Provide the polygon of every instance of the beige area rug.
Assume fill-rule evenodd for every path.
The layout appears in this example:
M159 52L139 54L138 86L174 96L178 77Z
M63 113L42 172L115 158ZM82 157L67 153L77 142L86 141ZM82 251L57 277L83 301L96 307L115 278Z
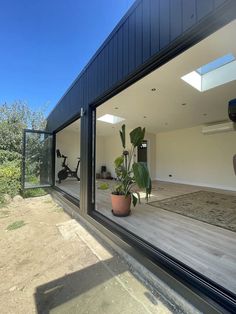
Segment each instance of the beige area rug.
M158 201L148 203L149 205L173 212L198 220L217 226L236 232L236 196L227 194L222 194L213 192L205 191L199 191L190 193Z

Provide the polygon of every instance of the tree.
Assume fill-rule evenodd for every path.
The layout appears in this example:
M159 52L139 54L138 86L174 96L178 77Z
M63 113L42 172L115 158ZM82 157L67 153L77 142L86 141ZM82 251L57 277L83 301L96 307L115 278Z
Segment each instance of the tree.
M4 195L7 194L13 196L20 192L21 166L23 135L23 129L27 128L34 129L45 129L46 121L42 112L40 111L32 111L26 103L18 101L12 104L0 104L0 203L4 202ZM40 141L37 136L31 139L31 145L28 147L33 151L39 151L40 147ZM31 162L28 167L32 173L37 173L39 166L39 162L32 163Z
M44 114L40 111L35 111L31 110L27 104L18 100L16 103L10 104L5 103L0 106L0 152L4 151L5 155L9 153L9 158L12 159L11 155L15 153L17 156L17 154L21 155L22 151L22 134L24 128L39 129L44 129L46 124Z

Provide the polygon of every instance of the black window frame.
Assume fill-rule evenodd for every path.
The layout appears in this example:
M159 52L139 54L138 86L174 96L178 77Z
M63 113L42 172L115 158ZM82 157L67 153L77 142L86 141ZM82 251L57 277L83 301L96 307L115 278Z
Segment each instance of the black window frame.
M36 189L40 188L47 189L53 187L55 184L55 158L54 154L55 148L55 136L53 132L48 132L43 130L29 129L25 128L27 129L23 129L22 152L21 172L21 187L22 191L30 189ZM31 187L26 187L25 184L25 164L26 154L25 156L26 150L26 134L29 133L46 134L52 136L52 145L51 149L52 159L52 170L51 168L52 183L44 186L40 185L36 185Z
M80 203L81 199L80 194L78 198L75 197L68 193L62 189L57 185L55 185L56 169L56 159L55 155L56 151L56 147L57 133L58 133L63 130L70 125L76 121L80 119L81 123L82 121L82 117L80 112L79 114L78 114L74 116L61 126L53 132L54 138L54 144L53 161L54 159L53 166L54 171L53 176L53 186L52 186L56 191L60 192L61 195L69 201L76 205L78 209L77 212L81 213L81 207ZM80 127L80 142L81 144L82 128L82 127ZM80 169L81 167L81 159L80 161ZM80 148L80 155L81 153L81 146Z
M152 265L158 265L179 282L183 283L187 287L203 300L211 305L214 310L222 313L223 309L232 312L236 312L236 306L235 295L226 290L195 272L166 254L151 245L107 218L100 213L95 211L95 202L94 198L95 184L95 166L94 161L95 157L95 138L96 134L94 133L96 121L96 108L128 87L150 73L207 37L231 21L235 18L236 2L233 0L229 0L217 8L211 18L206 17L200 21L198 26L190 27L187 31L177 38L165 48L141 65L123 80L115 83L112 88L107 91L89 104L87 104L88 96L88 86L84 85L84 116L76 115L53 132L56 133L77 119L81 117L81 138L81 145L82 149L81 153L82 179L79 207L80 205L79 214L98 229L105 233L114 234L114 242L116 237L123 240L145 257L143 260L144 265L147 265L147 260L152 262ZM78 201L63 192L63 196L73 203L78 206ZM80 109L80 105L78 103L78 113ZM53 189L58 189L54 185Z
M87 183L87 211L82 212L87 215L132 246L147 257L154 263L159 266L185 285L190 288L208 302L215 308L221 312L223 309L229 312L236 312L236 295L232 292L228 290L174 258L165 252L155 247L140 237L129 231L95 210L95 175L95 166L91 161L96 159L96 117L96 109L101 105L130 86L180 54L193 46L210 35L215 31L223 27L217 20L217 14L211 24L207 23L203 23L198 29L184 36L177 40L167 48L147 62L131 75L124 81L120 82L99 99L90 104L87 110L87 122L90 128L88 133L88 129L83 131L87 132L88 148L88 176L93 179L90 185ZM234 14L229 12L228 14Z

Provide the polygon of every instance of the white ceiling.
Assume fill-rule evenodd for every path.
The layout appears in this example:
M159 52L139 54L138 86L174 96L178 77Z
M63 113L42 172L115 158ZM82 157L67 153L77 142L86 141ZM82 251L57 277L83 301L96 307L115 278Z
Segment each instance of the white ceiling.
M97 109L97 118L105 114L111 114L125 118L124 122L129 129L138 126L146 127L147 131L151 133L155 133L196 126L226 120L228 119L228 101L233 98L236 98L236 81L231 82L204 92L200 92L182 80L182 76L226 54L231 53L236 57L236 43L235 39L236 27L236 19L193 47L145 77L125 90L106 102ZM97 121L97 134L104 136L116 133L123 123L112 125L101 121ZM79 132L80 128L80 120L78 120L66 128L66 130ZM156 88L156 91L151 91L152 88Z
M236 27L236 19L229 24L158 69L153 72L128 88L102 105L97 110L97 118L105 114L111 114L119 116L126 119L125 123L130 129L139 126L146 127L147 131L154 133L189 127L221 121L228 119L228 101L233 98L236 98L236 81L231 82L204 92L200 92L189 85L181 79L182 76L217 58L229 53L233 53L236 57L236 43L235 39ZM109 135L117 131L121 124L113 125L99 121L97 121L97 131L98 135ZM156 91L151 91L152 88L156 88ZM182 106L183 102L187 105Z
M79 119L77 120L66 127L59 132L69 131L80 132L81 122L81 120Z

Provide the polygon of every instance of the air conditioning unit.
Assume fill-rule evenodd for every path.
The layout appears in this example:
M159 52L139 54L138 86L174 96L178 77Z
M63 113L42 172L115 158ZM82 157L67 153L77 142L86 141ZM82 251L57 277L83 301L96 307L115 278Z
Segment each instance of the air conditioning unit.
M204 135L218 133L233 131L236 131L236 123L230 122L223 122L225 123L220 123L208 125L202 127L202 132Z

